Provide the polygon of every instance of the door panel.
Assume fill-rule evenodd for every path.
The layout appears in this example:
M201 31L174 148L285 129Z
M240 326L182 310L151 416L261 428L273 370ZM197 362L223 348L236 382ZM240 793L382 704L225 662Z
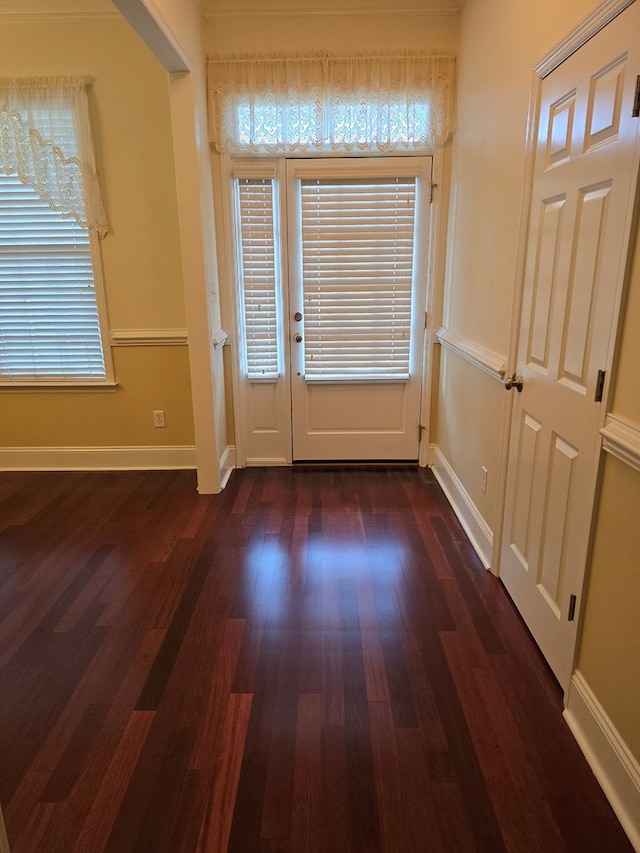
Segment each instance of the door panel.
M418 459L426 285L428 216L432 158L378 158L366 160L299 160L287 162L287 190L289 249L289 291L293 460ZM371 236L371 229L378 227L375 193L378 180L386 186L387 179L401 180L415 188L415 216L399 226L396 240L393 222L381 243ZM408 277L408 287L398 299L392 296L393 280ZM326 351L324 372L318 366L318 352L324 335ZM375 288L379 288L388 310L376 306ZM316 199L308 185L322 185L325 189ZM380 328L389 324L389 339L381 340ZM399 312L397 323L388 324L390 311ZM375 348L384 346L385 357L377 357ZM399 364L408 358L406 366L396 368L395 353ZM325 215L323 205L332 205L330 214ZM393 254L395 241L398 245L398 262ZM385 195L379 202L381 209L387 204ZM349 198L342 213L342 198ZM362 201L356 188L362 186ZM306 336L313 344L307 349Z
M629 35L640 31L640 4L635 3L543 81L519 339L518 370L524 380L522 393L515 393L510 446L501 577L561 684L566 688L571 676L578 620L568 620L572 595L580 602L585 570L599 454L599 431L604 419L604 406L594 400L599 371L610 367L627 257L638 167L639 120L631 115L636 76L640 71L640 51Z

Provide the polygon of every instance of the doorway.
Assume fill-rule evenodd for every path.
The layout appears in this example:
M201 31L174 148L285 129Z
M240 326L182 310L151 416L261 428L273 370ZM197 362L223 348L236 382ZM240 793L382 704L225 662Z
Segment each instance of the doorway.
M231 187L235 261L237 337L237 444L244 446L244 465L282 464L310 460L418 460L425 343L425 315L427 300L429 221L433 157L378 157L244 161L233 164Z

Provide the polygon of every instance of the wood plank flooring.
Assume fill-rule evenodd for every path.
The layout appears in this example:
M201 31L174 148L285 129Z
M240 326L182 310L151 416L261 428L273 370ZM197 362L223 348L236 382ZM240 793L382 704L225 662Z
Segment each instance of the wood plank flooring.
M347 853L464 853L470 851L617 853L632 849L563 720L561 693L499 582L481 566L429 471L395 467L249 469L235 472L223 494L198 497L193 472L11 473L0 475L0 795L12 853L162 853Z

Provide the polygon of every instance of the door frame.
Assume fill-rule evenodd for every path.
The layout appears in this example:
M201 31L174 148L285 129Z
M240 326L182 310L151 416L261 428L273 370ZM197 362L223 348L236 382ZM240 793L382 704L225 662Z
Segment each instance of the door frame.
M310 159L307 153L298 155L292 154L232 157L226 154L217 155L219 163L213 163L214 173L220 174L219 191L216 195L217 205L222 214L218 221L218 245L224 247L218 258L221 284L221 301L223 324L230 333L226 343L231 349L230 363L235 434L235 467L282 465L292 465L291 440L289 436L286 456L254 459L248 456L248 437L247 398L241 367L241 306L238 296L234 240L234 219L232 185L235 169L251 163L282 179L287 159ZM335 152L317 155L322 158L375 157L432 157L432 192L427 240L426 286L427 290L426 313L422 353L422 377L420 423L422 427L418 461L419 466L426 467L429 463L431 401L434 379L435 348L438 343L436 333L442 324L444 280L451 157L451 144L424 151L350 155L346 152ZM287 220L286 204L282 204L281 219ZM287 289L285 285L284 307L286 311ZM287 260L284 256L285 274Z
M540 116L543 81L566 60L608 25L616 17L637 0L605 0L596 9L540 60L533 72L527 124L525 166L518 241L514 294L511 317L506 376L516 373L520 338L520 322L525 284L527 242L530 222L536 150ZM497 503L491 565L492 572L499 577L504 533L510 437L515 399L512 394L503 409L500 437ZM611 404L613 366L621 329L622 286L621 285L610 333L605 369L606 373L600 416L600 432ZM578 627L574 656L578 648L585 596L581 595L581 606L577 615ZM600 466L602 443L600 438L593 460L594 479ZM591 529L596 507L597 493L596 487L591 512ZM586 570L582 587L588 575Z

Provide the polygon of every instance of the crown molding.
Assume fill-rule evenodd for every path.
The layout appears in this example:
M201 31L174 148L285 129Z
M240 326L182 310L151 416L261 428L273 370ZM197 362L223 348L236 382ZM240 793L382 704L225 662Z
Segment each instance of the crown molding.
M75 12L43 12L37 13L21 12L5 13L0 10L0 23L4 25L35 25L64 24L123 23L124 19L117 13Z
M26 23L30 24L73 23L110 23L122 21L122 17L109 0L0 0L0 21L5 24L19 24Z
M463 3L453 5L445 3L424 8L408 7L395 9L367 8L290 9L279 8L265 9L221 10L205 9L204 18L206 22L240 20L263 19L300 18L304 19L313 18L339 18L354 17L359 18L363 16L378 18L453 16L457 15Z

